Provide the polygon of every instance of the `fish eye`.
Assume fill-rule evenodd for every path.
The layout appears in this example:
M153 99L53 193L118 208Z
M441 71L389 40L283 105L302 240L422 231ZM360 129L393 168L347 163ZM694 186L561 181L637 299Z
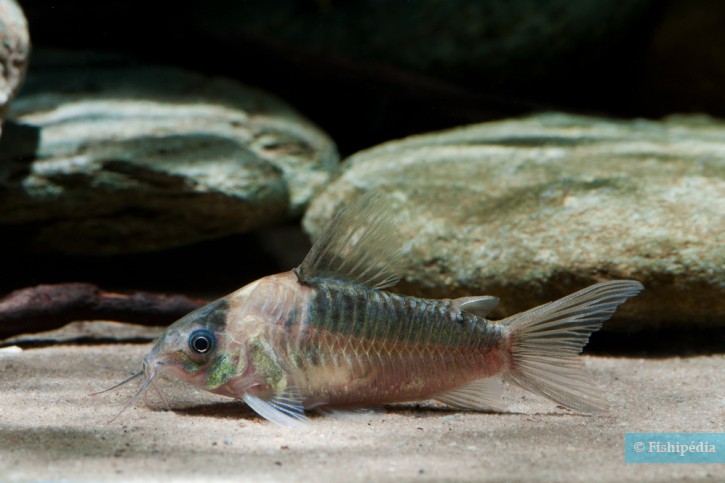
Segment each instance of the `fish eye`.
M214 335L208 329L200 329L193 331L189 338L189 346L192 351L197 354L205 354L211 351L214 347Z

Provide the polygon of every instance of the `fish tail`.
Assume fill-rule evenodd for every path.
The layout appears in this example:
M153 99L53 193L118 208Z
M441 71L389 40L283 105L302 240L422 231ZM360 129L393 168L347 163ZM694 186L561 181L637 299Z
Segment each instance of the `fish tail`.
M509 334L510 366L504 377L509 381L534 393L545 397L565 407L586 413L606 411L607 404L583 369L582 361L577 356L589 340L590 335L601 327L603 322L611 317L618 306L645 288L639 282L620 280L596 284L558 300L515 315L503 320Z

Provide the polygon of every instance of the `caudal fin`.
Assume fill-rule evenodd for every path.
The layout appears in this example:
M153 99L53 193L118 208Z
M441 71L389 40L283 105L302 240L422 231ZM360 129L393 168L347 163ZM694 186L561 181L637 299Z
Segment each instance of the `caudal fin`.
M611 317L618 306L644 289L640 282L623 280L599 283L558 300L510 317L501 321L508 326L511 348L511 367L505 376L507 380L532 392L543 396L565 407L587 413L591 413L605 410L607 406L594 386L590 377L585 374L582 362L577 356L589 340L590 335L601 327L603 322Z

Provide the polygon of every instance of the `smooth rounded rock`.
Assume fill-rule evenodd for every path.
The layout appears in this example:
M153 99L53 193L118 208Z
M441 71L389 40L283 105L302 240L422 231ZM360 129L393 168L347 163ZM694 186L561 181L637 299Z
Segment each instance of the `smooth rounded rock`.
M13 103L14 135L3 142L0 164L0 226L7 232L23 232L38 249L82 254L113 254L165 249L267 226L300 214L313 194L327 182L338 163L337 149L326 135L282 101L269 94L225 78L210 78L196 73L168 67L71 67L66 61L30 74L23 94Z
M343 174L314 200L304 219L304 227L315 238L336 210L364 192L378 190L388 194L397 216L409 270L397 291L429 297L453 297L487 293L501 297L499 316L524 310L572 292L593 283L611 279L636 279L645 284L645 292L622 306L605 328L622 330L662 327L725 327L725 124L705 117L672 117L662 121L621 121L557 114L543 114L519 119L477 125L395 141L356 154L345 161Z

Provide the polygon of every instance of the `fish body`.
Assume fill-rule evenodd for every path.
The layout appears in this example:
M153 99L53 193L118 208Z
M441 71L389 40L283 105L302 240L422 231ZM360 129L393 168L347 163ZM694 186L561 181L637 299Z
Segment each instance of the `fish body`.
M388 403L434 399L461 409L488 410L499 408L494 376L499 376L567 407L590 413L606 407L576 358L590 336L629 297L637 294L643 287L636 281L614 281L597 284L564 298L497 322L486 319L499 300L489 296L434 300L400 295L383 290L400 278L400 255L388 209L382 199L368 197L339 215L296 270L263 278L182 318L167 329L143 361L147 379L140 392L161 372L166 372L208 391L243 400L263 417L286 426L297 426L306 420L305 410L375 406Z
M230 296L226 300L227 325L216 338L220 340L227 334L237 334L225 342L224 353L246 354L246 361L233 360L236 371L225 372L220 366L209 366L204 377L206 390L233 397L249 391L260 397L269 397L293 387L305 408L362 406L430 398L470 382L498 374L508 358L507 340L502 327L458 308L454 300L434 300L403 296L351 283L331 280L312 285L301 284L293 271L260 279ZM231 375L227 380L222 373Z

